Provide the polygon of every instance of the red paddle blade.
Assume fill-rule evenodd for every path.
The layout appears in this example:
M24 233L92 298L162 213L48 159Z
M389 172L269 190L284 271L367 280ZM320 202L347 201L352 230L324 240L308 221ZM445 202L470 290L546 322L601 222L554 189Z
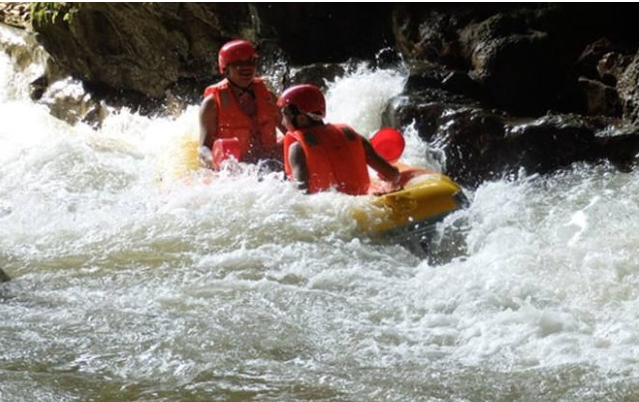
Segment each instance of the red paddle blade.
M213 156L212 161L213 167L217 169L223 161L233 157L238 161L240 157L240 144L237 138L234 137L232 138L219 139L214 142L212 149L212 154Z
M390 128L383 128L374 134L374 136L369 140L374 150L383 158L390 163L396 162L402 154L405 147L405 141L403 135L397 130Z

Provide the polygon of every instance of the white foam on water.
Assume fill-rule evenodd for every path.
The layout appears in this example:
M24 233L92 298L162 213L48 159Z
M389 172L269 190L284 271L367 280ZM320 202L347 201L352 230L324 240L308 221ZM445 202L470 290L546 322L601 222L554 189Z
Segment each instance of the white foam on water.
M2 98L0 141L0 266L15 278L0 291L0 313L3 317L0 370L21 372L1 383L15 400L46 394L67 398L150 398L164 392L168 399L197 395L276 395L264 399L299 400L308 388L307 399L342 400L443 400L443 385L453 400L475 400L513 387L509 373L522 373L537 380L550 381L549 395L560 398L565 389L551 378L567 376L578 366L586 373L571 380L576 387L592 386L599 393L608 385L589 381L604 374L626 381L639 375L638 256L639 179L636 173L618 173L607 167L576 166L552 177L530 176L484 183L469 195L473 204L444 223L457 230L465 246L439 264L419 259L400 246L373 241L358 233L349 210L360 201L332 192L307 196L282 179L281 173L260 174L256 167L231 167L207 184L207 172L194 173L191 181L157 185L157 166L182 137L197 133L197 106L190 107L179 118L148 118L126 110L113 111L98 131L81 124L71 126L51 117L43 106L30 102L22 89ZM349 123L367 137L381 126L380 115L388 99L400 92L406 78L396 71L360 69L331 83L327 96L330 122ZM436 169L442 165L412 126L404 128L408 146L402 161ZM10 62L0 55L0 83L5 88L17 85ZM475 373L486 385L468 386ZM117 383L116 389L99 390L106 383Z

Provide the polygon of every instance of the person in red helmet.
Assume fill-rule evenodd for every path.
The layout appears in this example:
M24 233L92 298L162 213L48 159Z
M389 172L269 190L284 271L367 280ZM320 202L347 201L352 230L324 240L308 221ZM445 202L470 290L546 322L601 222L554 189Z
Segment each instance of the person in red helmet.
M287 176L298 183L299 188L309 193L315 193L333 188L350 195L362 195L367 193L370 185L368 166L370 166L385 178L393 182L399 179L399 171L376 153L369 141L359 134L351 127L341 124L326 124L323 120L326 114L325 99L318 87L306 84L291 87L284 91L276 103L282 110L284 124L287 130L284 140L284 163Z
M281 121L281 115L276 105L277 97L268 89L263 80L256 76L257 53L252 44L244 40L234 40L223 45L218 54L219 71L225 76L223 80L206 88L200 110L200 137L198 153L200 161L207 167L211 167L212 157L211 150L216 139L226 139L237 138L239 143L239 161L253 163L267 159L281 159L281 147L277 147L276 130Z

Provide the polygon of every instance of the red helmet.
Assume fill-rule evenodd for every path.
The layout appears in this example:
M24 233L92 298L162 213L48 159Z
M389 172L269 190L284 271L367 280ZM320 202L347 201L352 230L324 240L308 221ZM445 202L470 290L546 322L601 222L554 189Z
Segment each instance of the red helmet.
M308 84L301 85L297 85L289 88L284 91L278 100L277 105L280 107L284 107L290 105L294 105L300 112L314 116L312 117L324 118L326 114L326 108L324 95L322 93L316 86Z
M257 54L255 48L250 42L243 40L233 40L223 45L218 54L218 64L220 73L223 73L228 65L235 62L257 58Z

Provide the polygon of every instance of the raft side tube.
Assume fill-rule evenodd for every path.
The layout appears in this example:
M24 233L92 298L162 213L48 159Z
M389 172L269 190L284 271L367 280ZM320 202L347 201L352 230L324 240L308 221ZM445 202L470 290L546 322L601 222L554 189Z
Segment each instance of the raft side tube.
M370 208L362 208L355 211L353 215L362 231L370 235L377 236L397 229L409 227L416 223L437 219L457 210L467 206L468 202L460 187L446 176L438 173L429 173L413 178L403 189L375 197L371 204Z

